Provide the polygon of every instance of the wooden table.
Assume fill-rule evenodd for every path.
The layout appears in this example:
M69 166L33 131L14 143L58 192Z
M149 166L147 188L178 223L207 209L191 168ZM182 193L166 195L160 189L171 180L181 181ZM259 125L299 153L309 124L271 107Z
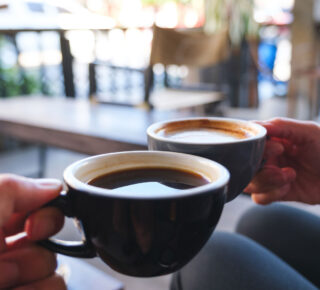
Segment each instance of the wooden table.
M58 147L91 155L111 152L131 150L142 150L147 148L147 141L146 130L149 125L157 121L182 117L191 116L190 111L149 111L137 108L103 104L94 104L87 100L79 100L60 97L28 97L26 96L0 100L0 134L35 143Z

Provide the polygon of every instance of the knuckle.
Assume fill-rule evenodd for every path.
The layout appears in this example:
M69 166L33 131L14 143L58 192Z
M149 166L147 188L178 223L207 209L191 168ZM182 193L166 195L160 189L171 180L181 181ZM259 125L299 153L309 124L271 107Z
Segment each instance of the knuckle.
M9 191L18 189L17 188L17 181L15 175L11 174L2 174L0 177L0 188L2 189L11 190Z
M314 131L318 131L319 133L320 126L317 124L313 122L309 122L309 128Z
M275 125L279 124L279 125L284 123L286 120L285 118L281 117L276 117L272 119L271 118L272 123L277 124Z

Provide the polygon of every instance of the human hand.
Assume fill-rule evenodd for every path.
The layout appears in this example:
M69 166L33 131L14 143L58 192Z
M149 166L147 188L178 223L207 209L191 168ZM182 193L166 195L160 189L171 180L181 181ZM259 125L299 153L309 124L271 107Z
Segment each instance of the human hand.
M48 179L32 179L11 175L0 175L0 289L10 289L21 290L34 289L59 290L66 289L63 279L59 276L55 274L56 262L56 258L54 254L37 245L35 241L44 239L58 232L63 225L63 215L58 209L50 207L46 208L40 207L60 194L62 185L58 180ZM20 238L12 241L8 241L8 237L22 232L26 233Z
M276 118L271 120L260 122L256 122L266 128L269 139L267 140L264 155L266 162L262 170L259 171L244 191L252 194L252 198L256 203L263 204L267 204L276 201L298 201L310 204L320 204L320 126L313 122L309 121L297 121L292 119Z

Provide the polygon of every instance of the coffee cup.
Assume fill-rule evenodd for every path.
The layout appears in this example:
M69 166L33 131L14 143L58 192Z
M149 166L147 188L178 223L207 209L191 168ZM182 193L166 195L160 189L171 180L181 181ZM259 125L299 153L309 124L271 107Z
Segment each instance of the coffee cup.
M219 219L225 202L229 173L225 167L211 160L196 156L178 153L149 151L131 151L94 156L79 161L69 166L64 173L64 180L68 190L46 206L55 206L61 209L65 215L76 219L84 234L83 240L78 242L61 241L54 238L40 242L41 245L55 252L75 257L88 258L98 256L108 265L115 270L123 274L139 277L149 277L167 274L177 271L195 256L209 238Z
M266 129L260 125L253 122L236 119L226 118L207 117L205 118L190 118L166 121L153 124L147 130L149 150L154 150L178 152L191 154L208 158L217 162L225 166L230 171L230 181L227 196L227 201L230 201L240 194L261 166L266 138Z

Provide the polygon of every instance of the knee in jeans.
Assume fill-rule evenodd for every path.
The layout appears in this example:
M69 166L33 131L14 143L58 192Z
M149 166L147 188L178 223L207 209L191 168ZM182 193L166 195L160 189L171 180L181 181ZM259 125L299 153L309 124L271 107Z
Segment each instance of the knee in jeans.
M221 280L228 279L227 274L229 270L233 272L236 265L240 265L247 259L243 254L243 252L251 242L246 238L240 235L234 233L220 232L215 232L209 241L194 259L177 273L173 277L171 286L171 290L176 290L207 289L211 289L210 285L214 282L215 286Z
M291 215L291 211L297 210L285 205L279 204L271 204L273 205L263 206L255 205L244 213L241 217L236 226L236 232L251 237L251 238L255 235L259 235L261 234L266 235L277 230L281 230L281 227L286 226L287 219Z

